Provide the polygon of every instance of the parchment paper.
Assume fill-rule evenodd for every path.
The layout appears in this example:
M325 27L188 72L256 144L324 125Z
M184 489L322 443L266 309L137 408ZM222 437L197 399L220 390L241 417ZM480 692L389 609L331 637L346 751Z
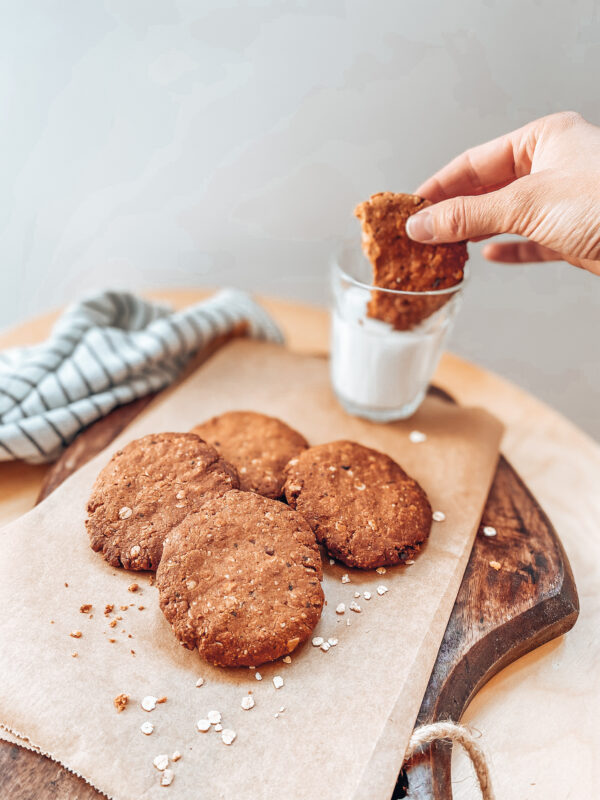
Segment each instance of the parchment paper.
M332 396L325 359L296 356L275 345L240 340L224 347L164 400L157 402L108 449L69 479L42 504L0 532L0 724L80 774L106 794L119 800L145 798L253 800L297 799L382 800L391 794L468 557L496 464L502 426L483 410L462 408L428 398L415 417L404 423L377 425L346 416ZM445 522L434 523L430 541L413 566L389 568L385 575L353 570L326 560L324 586L327 604L315 634L340 640L326 653L308 643L292 654L292 664L280 662L258 668L264 679L258 683L252 669L225 670L210 666L179 645L158 607L157 593L147 576L112 568L90 549L84 527L85 503L95 476L117 446L148 432L187 429L210 415L240 407L280 416L315 444L346 437L388 452L423 484L435 508L447 514ZM236 730L238 739L228 747L214 730L199 734L194 723L212 709L222 712L224 727ZM152 761L157 754L181 751L172 785L164 789ZM115 628L110 628L103 612L106 604L129 605ZM147 694L169 698L149 714L140 708L140 700ZM349 606L358 590L361 613L335 614L338 602ZM121 692L131 695L130 705L118 715L112 699ZM240 700L251 689L257 705L250 711L241 710ZM427 433L427 442L414 445L407 436L415 428ZM149 720L156 726L151 737L141 734L140 725ZM78 610L85 603L93 604L92 619ZM285 685L276 691L271 678L282 675ZM127 591L133 581L141 585L138 593ZM376 593L380 584L390 589L383 597ZM352 582L342 585L341 576L348 571ZM201 689L194 686L199 675L206 680ZM77 629L82 638L69 637Z

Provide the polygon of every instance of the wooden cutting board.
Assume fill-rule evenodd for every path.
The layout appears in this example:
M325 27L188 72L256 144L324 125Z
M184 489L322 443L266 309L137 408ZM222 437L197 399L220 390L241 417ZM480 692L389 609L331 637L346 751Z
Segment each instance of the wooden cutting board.
M497 672L512 661L543 643L568 631L577 620L578 598L570 566L556 533L539 505L507 461L501 457L471 555L420 710L417 725L443 719L459 720L472 697ZM82 800L102 797L93 788L52 761L15 745L0 742L0 796L23 800L27 798L76 797ZM71 474L109 444L154 398L147 397L120 408L82 433L50 471L38 499L39 503ZM418 800L449 800L451 796L450 761L451 747L439 742L408 764L401 774L392 796L396 800L406 797ZM498 532L496 537L483 536L483 526L493 526ZM491 560L502 562L503 569L497 572L488 566ZM432 388L432 392L451 400L438 389Z

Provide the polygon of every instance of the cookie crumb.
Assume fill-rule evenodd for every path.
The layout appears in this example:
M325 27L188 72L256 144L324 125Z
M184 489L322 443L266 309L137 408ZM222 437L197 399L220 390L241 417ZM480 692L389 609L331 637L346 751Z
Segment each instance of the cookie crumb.
M154 730L154 726L152 723L148 722L144 722L140 727L140 731L145 735L150 735L152 734Z
M241 708L245 710L249 710L253 708L256 703L251 695L247 695L242 698L241 703Z
M118 713L121 713L126 707L129 701L129 697L126 693L122 693L114 698L113 702L116 709Z
M405 561L404 564L408 566L410 565L414 565L415 561L413 559L409 559Z
M282 677L278 675L277 675L273 677L273 684L275 688L275 689L279 689L284 685L284 681Z
M128 591L131 592L137 592L139 589L139 584L137 583L133 583L128 587Z
M385 567L378 567L376 570L377 573L381 575L386 574L386 570L387 571Z
M439 522L443 522L446 518L446 516L444 512L437 510L433 512L432 517L434 521Z
M157 701L157 698L153 696L145 696L141 702L141 706L145 711L149 712L155 709Z
M145 606L143 605L139 605L137 609L141 611L145 609Z
M350 610L356 613L361 613L361 607L354 600L349 606Z
M72 651L71 656L74 658L78 657L78 652L76 651Z
M413 443L421 443L426 442L427 438L426 434L418 430L414 430L409 433L409 440Z
M82 632L78 630L70 632L70 636L73 638L81 638L82 636Z
M114 609L114 605L112 604L106 604L105 606L104 613L105 615L109 615Z
M377 591L378 595L382 596L389 591L387 587L385 585L381 585L377 587Z
M331 558L329 558L329 564L331 565L335 565L335 559Z
M161 754L156 756L153 761L153 765L160 771L164 770L168 767L169 759L167 754Z
M231 745L235 741L236 737L236 732L230 729L224 729L221 734L222 742L227 745Z
M168 769L164 769L161 776L160 782L161 786L168 786L172 783L174 778L174 774L172 770Z
M483 528L483 532L486 537L493 537L497 535L497 529L492 526L484 526Z
M207 718L211 724L215 725L221 722L222 717L220 711L212 710L207 713Z
M288 655L284 657L283 657L282 661L287 664L291 664L292 662L292 660L290 656Z
M344 584L350 583L350 578L348 574L346 572L341 578L341 582Z
M166 696L163 696L159 698L156 701L157 704L162 704L168 701Z
M115 643L116 641L117 640L113 638L110 638L107 640L111 643Z
M201 732L206 732L210 729L211 725L210 721L207 719L201 719L197 721L196 726L197 724L197 729Z
M489 562L489 566L498 572L501 568L501 563L498 562L494 560L493 560Z
M82 604L79 609L81 613L88 613L90 612L92 608L92 604Z
M111 628L115 628L117 624L117 620L115 619L114 619L109 623L109 627Z
M337 605L336 610L336 614L342 615L346 613L345 612L346 608L344 603L341 603Z

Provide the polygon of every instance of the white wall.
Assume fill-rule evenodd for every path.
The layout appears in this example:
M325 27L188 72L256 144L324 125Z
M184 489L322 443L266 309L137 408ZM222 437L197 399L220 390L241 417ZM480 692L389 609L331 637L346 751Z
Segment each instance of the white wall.
M150 287L226 284L323 303L327 299L326 266L335 238L357 227L350 214L355 203L378 189L410 191L435 168L462 149L551 111L574 108L599 124L600 4L591 0L436 0L346 0L226 2L191 0L26 0L0 3L0 326L5 326L102 286ZM524 268L488 266L474 244L471 248L473 280L452 345L455 350L516 379L600 437L597 320L600 280L561 264Z

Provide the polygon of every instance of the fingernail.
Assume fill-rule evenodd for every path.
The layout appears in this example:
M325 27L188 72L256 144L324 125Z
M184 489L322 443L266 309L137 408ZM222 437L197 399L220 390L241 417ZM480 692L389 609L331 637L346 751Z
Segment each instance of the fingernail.
M406 232L411 239L421 242L429 242L434 240L434 232L432 215L427 211L422 211L409 217L406 224Z

